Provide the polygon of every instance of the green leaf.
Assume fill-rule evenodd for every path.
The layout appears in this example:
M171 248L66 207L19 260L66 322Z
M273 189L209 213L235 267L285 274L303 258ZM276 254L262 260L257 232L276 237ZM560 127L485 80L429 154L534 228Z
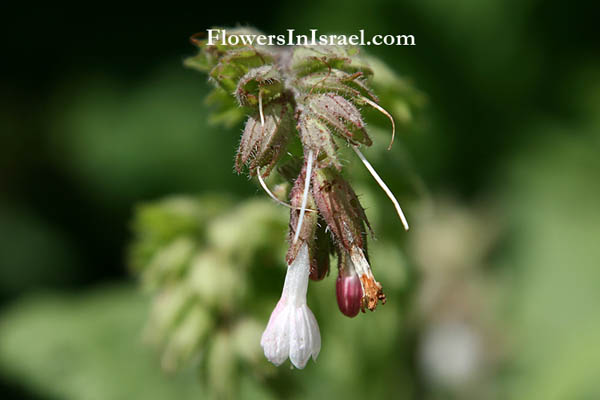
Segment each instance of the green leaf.
M193 370L174 376L165 376L157 366L156 354L142 343L140 334L148 301L130 287L105 287L84 295L67 295L45 294L27 298L11 306L0 318L0 368L27 387L46 396L69 400L143 399L147 400L177 398L202 398L204 391L195 378Z

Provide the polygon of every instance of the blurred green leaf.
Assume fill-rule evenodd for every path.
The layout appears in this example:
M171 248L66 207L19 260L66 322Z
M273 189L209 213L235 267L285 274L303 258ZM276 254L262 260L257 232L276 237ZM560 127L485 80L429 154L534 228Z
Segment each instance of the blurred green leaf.
M130 287L107 287L82 295L65 295L47 294L32 296L16 303L5 312L0 319L0 369L41 394L68 400L76 400L202 398L203 392L192 370L169 377L161 373L154 352L142 344L140 333L147 309L147 300Z
M582 136L564 135L555 126L554 130L546 130L548 136L544 144L536 144L536 153L525 152L511 164L512 184L504 197L506 212L512 227L510 249L502 259L503 264L510 265L506 278L509 312L507 327L511 338L513 358L505 381L510 399L591 399L600 397L600 385L597 378L600 367L600 348L597 343L600 336L600 320L598 310L600 302L600 270L598 262L600 258L600 214L597 209L600 202L600 147L594 135Z

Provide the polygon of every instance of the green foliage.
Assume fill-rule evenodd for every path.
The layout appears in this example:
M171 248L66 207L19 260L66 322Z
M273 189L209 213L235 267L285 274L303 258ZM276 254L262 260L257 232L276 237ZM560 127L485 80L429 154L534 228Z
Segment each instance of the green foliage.
M197 384L193 372L189 371L165 380L156 366L155 354L140 341L140 327L145 317L147 299L128 287L106 287L86 294L61 296L46 294L40 294L14 305L0 320L0 364L4 373L14 376L25 386L41 395L59 399L72 400L129 399L135 398L156 399L202 396L203 388Z
M514 231L509 252L501 261L510 267L503 277L506 285L514 287L507 301L507 323L514 357L509 363L503 382L510 398L545 399L597 398L600 394L596 371L600 371L600 349L597 342L600 335L600 320L598 316L600 271L598 264L600 249L597 244L600 236L600 215L597 210L600 199L600 165L597 130L583 141L572 141L561 131L550 131L544 127L547 137L546 143L538 147L538 154L532 157L530 153L518 155L510 169L512 189L502 197L508 204L507 215Z
M146 339L162 350L162 365L165 370L172 371L191 366L200 367L208 389L219 397L232 397L238 390L236 375L242 370L254 371L248 376L263 379L268 370L259 345L262 324L255 317L261 314L261 308L249 307L256 293L252 287L251 275L263 273L255 269L278 265L282 250L277 250L285 229L284 213L266 200L249 201L234 207L227 199L215 196L206 196L201 198L177 197L139 206L133 226L136 237L131 250L131 265L141 277L145 287L153 296L152 309L145 331Z
M132 263L153 298L150 316L145 329L145 338L162 350L162 367L169 371L199 367L205 389L218 397L238 397L243 382L253 385L266 384L271 393L287 397L292 394L321 396L335 390L343 391L343 380L328 387L309 387L302 383L304 378L274 367L265 360L259 343L266 321L280 290L285 254L286 211L268 200L250 200L234 205L220 197L211 196L198 198L176 197L139 206L133 224L136 235L131 251ZM319 372L305 372L311 374L335 371L335 361L345 353L348 345L357 350L346 362L347 368L345 375L354 379L368 372L385 352L386 346L368 332L375 327L393 342L409 333L401 331L400 317L401 303L386 306L380 312L381 316L369 315L370 323L354 325L336 309L334 280L313 285L311 303L321 321L323 340L329 348L319 357ZM384 240L374 244L373 261L382 265L391 264L395 268L381 268L380 272L392 294L406 291L406 275L402 273L404 260L394 245ZM344 346L335 346L340 335L346 338ZM370 392L365 387L364 396Z

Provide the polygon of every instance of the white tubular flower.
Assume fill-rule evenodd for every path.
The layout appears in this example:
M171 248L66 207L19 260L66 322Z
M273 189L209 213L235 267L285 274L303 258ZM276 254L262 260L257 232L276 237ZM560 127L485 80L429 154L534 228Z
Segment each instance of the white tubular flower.
M319 353L321 345L319 328L316 320L306 302L310 265L307 244L304 244L299 251L297 256L288 268L282 295L270 318L267 326L261 338L261 343L265 356L269 361L278 366L282 364L288 357L294 366L299 369L303 369L311 356L315 361Z

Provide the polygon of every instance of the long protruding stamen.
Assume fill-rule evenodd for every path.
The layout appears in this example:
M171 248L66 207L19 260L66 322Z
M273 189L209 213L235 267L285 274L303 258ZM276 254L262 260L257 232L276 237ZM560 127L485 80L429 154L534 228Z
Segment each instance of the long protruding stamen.
M405 230L409 230L409 226L405 216L397 200L391 191L388 187L379 176L373 167L356 146L352 146L352 147L366 167L376 181L390 199L394 205L399 216L404 226Z
M294 243L296 242L299 236L303 221L304 216L306 209L306 205L308 197L309 190L311 178L312 169L313 153L312 148L308 154L307 165L305 179L305 183L303 195L300 212L298 223L295 234L293 242Z
M261 128L264 128L264 124L265 124L263 111L262 102L262 92L259 88L258 99L259 107L259 111L261 123Z
M390 143L387 150L391 150L393 142L394 142L395 134L395 122L393 118L390 113L378 104L371 100L363 96L362 95L361 100L362 100L376 109L386 116L388 117L391 122L392 126L392 138Z
M299 207L295 207L277 198L269 189L264 181L260 172L260 167L257 167L257 176L261 186L263 189L268 195L270 197L276 202L279 204L294 210L299 210L300 208ZM316 210L310 209L306 209L306 211L315 212L316 212Z

